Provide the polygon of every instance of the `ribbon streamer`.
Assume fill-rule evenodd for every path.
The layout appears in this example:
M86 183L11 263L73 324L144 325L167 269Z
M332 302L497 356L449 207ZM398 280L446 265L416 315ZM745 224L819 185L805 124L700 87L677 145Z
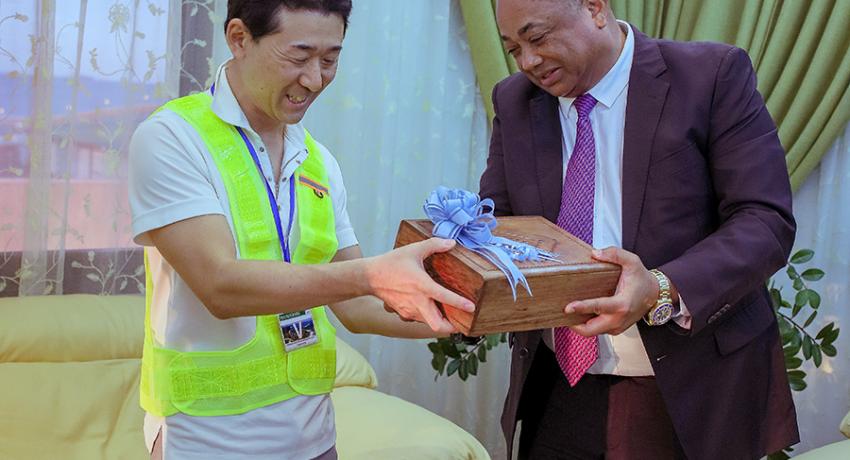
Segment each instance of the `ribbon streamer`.
M424 206L425 213L434 224L433 236L448 239L453 239L466 248L481 255L500 269L506 277L512 290L514 301L516 301L516 285L521 284L531 296L531 290L525 277L513 261L558 261L557 255L537 248L531 245L492 235L492 230L498 225L494 214L494 203L490 198L482 200L477 194L461 189L451 189L441 186L430 194Z

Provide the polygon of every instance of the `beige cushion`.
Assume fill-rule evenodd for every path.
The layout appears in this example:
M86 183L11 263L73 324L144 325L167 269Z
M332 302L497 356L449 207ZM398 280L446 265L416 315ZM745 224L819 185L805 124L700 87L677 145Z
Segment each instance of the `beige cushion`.
M138 391L140 359L116 359L83 362L31 363L0 363L0 430L3 440L0 444L0 459L147 459L142 429L143 412L139 406Z
M376 388L378 385L377 377L373 368L361 354L337 336L337 355L336 378L334 387L353 386L357 386L369 388Z
M140 296L102 296L81 294L77 295L42 296L0 298L0 362L55 362L92 361L106 359L128 359L141 357L144 334L144 298Z
M421 407L395 397L361 387L342 387L334 390L331 395L335 409L337 429L337 448L343 460L395 460L399 459L420 460L490 460L489 455L482 445L471 435L453 423Z
M845 440L837 442L815 449L809 451L793 457L794 459L805 460L845 460L850 459L850 440Z

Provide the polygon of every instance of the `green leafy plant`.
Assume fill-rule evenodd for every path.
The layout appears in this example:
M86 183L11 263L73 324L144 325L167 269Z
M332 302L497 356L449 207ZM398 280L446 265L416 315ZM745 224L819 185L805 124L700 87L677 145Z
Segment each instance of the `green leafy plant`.
M488 351L507 341L507 334L503 333L476 337L468 337L456 334L448 338L440 338L433 342L428 343L428 347L433 355L431 363L433 368L436 372L435 380L446 372L448 377L456 373L465 382L470 375L474 376L478 374L479 363L485 363Z
M807 329L817 317L822 298L818 292L810 288L807 282L816 282L823 278L824 272L817 268L808 268L800 273L797 267L810 261L815 253L805 248L793 255L786 269L787 275L792 282L792 287L795 292L792 299L783 299L781 289L775 287L775 283L771 282L770 291L779 324L789 381L793 390L802 392L806 387L806 372L799 369L805 361L812 361L817 368L821 365L823 355L834 357L838 354L833 344L838 337L840 329L836 328L834 322L827 323L813 337ZM800 324L800 319L806 317L805 321Z

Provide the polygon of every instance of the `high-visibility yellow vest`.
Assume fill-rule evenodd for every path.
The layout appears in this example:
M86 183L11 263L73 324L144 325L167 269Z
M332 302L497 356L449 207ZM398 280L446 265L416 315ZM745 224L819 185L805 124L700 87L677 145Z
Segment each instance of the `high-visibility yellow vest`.
M300 395L328 394L333 386L336 364L335 330L328 320L322 306L311 309L318 340L317 344L285 352L277 315L257 316L255 336L246 343L232 350L183 352L155 346L150 322L150 312L153 287L146 254L146 302L145 333L140 390L140 404L147 412L160 416L172 415L178 412L198 416L213 416L239 414ZM206 92L171 100L161 107L175 112L188 122L200 136L214 160L223 180L229 200L236 242L241 259L266 260L283 260L281 249L264 182L244 142L234 127L218 118L210 108L211 96ZM297 206L300 241L292 256L293 264L316 264L330 262L338 247L335 230L334 210L328 190L328 178L318 146L305 129L308 157L295 173Z

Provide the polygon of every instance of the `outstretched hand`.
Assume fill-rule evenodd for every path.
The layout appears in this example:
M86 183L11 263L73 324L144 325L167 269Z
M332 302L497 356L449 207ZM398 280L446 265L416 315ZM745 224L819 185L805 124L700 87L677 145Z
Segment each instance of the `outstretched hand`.
M614 296L604 297L571 302L565 308L566 314L583 313L596 315L585 322L571 327L578 334L588 337L603 334L619 335L643 317L656 302L659 291L658 282L645 266L637 255L620 248L610 247L601 250L595 249L592 254L594 259L620 265L622 270Z
M372 290L372 294L381 299L403 319L427 323L433 331L440 333L453 333L457 330L441 313L435 302L439 302L467 312L474 312L475 306L471 301L437 284L425 271L423 261L432 254L446 252L455 246L456 241L437 238L431 238L424 241L411 244L374 258L366 274Z

